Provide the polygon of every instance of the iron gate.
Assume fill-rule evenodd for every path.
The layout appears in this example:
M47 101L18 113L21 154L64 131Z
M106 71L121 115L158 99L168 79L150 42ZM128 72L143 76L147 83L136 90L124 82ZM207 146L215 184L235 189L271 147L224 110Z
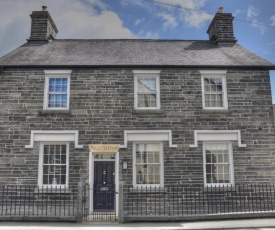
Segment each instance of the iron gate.
M84 186L83 193L84 198L83 201L83 219L84 221L101 222L110 222L117 221L118 219L116 209L116 189L115 185L111 184L96 184L93 186L89 186L91 185L87 184Z

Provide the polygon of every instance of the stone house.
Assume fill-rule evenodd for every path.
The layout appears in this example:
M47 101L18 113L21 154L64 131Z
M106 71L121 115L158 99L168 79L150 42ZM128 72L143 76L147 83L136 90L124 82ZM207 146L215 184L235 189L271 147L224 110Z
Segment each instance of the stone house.
M275 183L275 164L273 118L269 70L275 69L275 65L255 55L238 44L233 34L233 18L231 13L224 13L222 9L216 14L208 29L209 40L187 40L101 39L56 39L57 27L45 6L42 11L34 11L31 15L32 22L30 39L20 47L0 58L0 184L33 185L40 187L52 187L58 185L66 189L80 181L105 188L107 184L115 184L117 188L120 181L135 188L190 184L204 187L266 182ZM119 207L118 199L114 199L113 207Z

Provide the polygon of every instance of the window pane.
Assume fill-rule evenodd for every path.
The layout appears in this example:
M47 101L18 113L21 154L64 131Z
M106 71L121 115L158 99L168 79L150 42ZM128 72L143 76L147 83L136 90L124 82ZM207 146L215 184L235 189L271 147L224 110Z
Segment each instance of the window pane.
M55 90L55 80L57 79L53 78L50 78L49 81L49 92L54 92Z
M229 163L228 154L224 154L224 163Z
M156 90L156 78L138 78L138 92L141 93L145 92L146 93L155 92Z
M230 175L229 167L230 169L229 159L228 144L223 144L217 143L219 144L212 143L214 144L205 144L204 150L205 149L204 155L205 153L205 163L206 183L229 183L229 173Z
M143 94L139 94L138 97L138 107L145 107L145 99Z
M160 163L160 159L159 152L154 152L154 163Z
M66 180L67 172L66 168L67 168L66 164L67 150L66 151L67 146L65 145L44 145L43 168L43 184L65 184Z
M62 78L62 82L61 89L62 92L67 92L67 78Z
M141 163L142 162L141 159L141 152L137 151L136 154L136 163Z
M49 184L48 177L49 176L45 175L43 177L43 184Z
M61 98L61 107L67 107L67 95L65 94L66 95L62 95Z
M204 78L204 84L205 102L204 100L205 107L223 107L223 93L222 78Z
M66 78L50 78L49 80L48 103L48 107L51 108L56 108L60 107L61 108L66 108L67 106L67 89L68 79Z
M160 149L160 145L158 144L136 144L136 183L139 184L160 184L160 163L159 165L160 159L160 152L159 154Z

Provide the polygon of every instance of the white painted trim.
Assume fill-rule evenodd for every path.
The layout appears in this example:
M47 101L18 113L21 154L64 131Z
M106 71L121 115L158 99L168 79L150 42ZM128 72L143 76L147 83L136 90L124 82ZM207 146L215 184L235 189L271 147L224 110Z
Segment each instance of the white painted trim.
M238 147L246 147L246 144L242 144L241 141L241 134L240 130L194 130L194 144L189 146L194 148L198 147L198 141L237 141L238 143Z
M60 75L58 74L64 75L65 74L66 75L71 74L72 70L44 70L45 75L46 74L55 75Z
M227 72L227 70L201 70L199 71L201 75L225 75Z
M97 161L105 161L103 160L95 160L94 158L94 154L97 154L101 152L89 152L89 174L90 192L90 201L89 212L92 213L93 211L93 194L94 176L94 162ZM115 204L116 213L118 214L119 208L119 152L114 152L115 156L115 160L111 159L107 161L115 161L115 186L116 190Z
M230 141L224 142L226 141L211 141L213 142L208 141L207 142L203 142L203 160L204 178L204 186L207 187L215 187L231 185L233 186L235 185L234 174L234 168L233 153L232 142ZM229 163L229 167L230 173L229 171L230 178L230 182L228 183L207 183L206 178L206 160L205 145L208 144L228 144Z
M30 141L30 145L25 145L25 148L33 148L34 144L35 141L44 142L48 141L49 142L63 141L64 142L74 141L75 143L75 148L83 148L83 145L79 145L78 142L79 136L79 132L76 130L59 131L53 130L32 130L31 133Z
M133 70L133 73L136 75L151 75L151 74L155 75L159 75L161 71L162 70Z
M45 74L44 94L43 110L69 110L70 98L70 75L72 71L73 70L44 70ZM57 107L49 108L48 105L48 98L49 80L51 78L56 78L54 77L62 78L66 78L68 79L67 86L67 104L66 108L62 107Z
M160 108L160 71L158 70L133 70L134 74L134 108L137 110L159 110ZM138 79L139 77L146 78L152 78L152 77L156 79L156 107L138 107Z
M119 146L121 148L127 148L128 141L134 141L132 142L139 141L154 141L159 142L168 141L169 143L169 147L173 147L175 148L178 146L174 144L172 144L172 131L170 130L125 130L124 133L124 144Z
M161 142L153 142L149 141L151 142L135 142L133 145L133 182L133 186L134 188L141 187L163 187L164 185L164 160L163 147L163 143ZM137 184L136 181L136 144L159 144L160 148L159 147L160 168L160 184Z
M61 188L68 188L69 182L69 143L67 142L41 142L39 148L39 159L38 178L38 185L39 187L56 188L54 187ZM66 145L66 184L64 185L56 184L58 185L53 185L49 184L45 185L43 183L43 167L44 149L44 145L63 145L61 144Z
M208 110L227 110L228 108L227 88L226 74L228 72L225 70L200 70L201 78L202 96L202 105L203 109ZM223 92L222 90L223 106L221 107L206 107L205 104L205 97L204 82L204 78L210 78L212 77L218 78L216 77L218 77L222 79L222 84Z

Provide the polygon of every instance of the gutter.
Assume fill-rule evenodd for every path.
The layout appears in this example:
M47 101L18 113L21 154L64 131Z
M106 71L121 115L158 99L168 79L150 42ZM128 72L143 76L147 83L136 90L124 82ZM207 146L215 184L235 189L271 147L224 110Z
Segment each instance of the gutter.
M253 70L275 70L275 65L259 66L234 66L222 65L218 66L218 65L214 66L196 65L13 65L9 66L0 66L0 71L1 73L4 69L33 69L31 70L37 69L35 70L42 69L183 69L181 68L188 69L205 69L218 70L225 69L230 70L228 69Z

